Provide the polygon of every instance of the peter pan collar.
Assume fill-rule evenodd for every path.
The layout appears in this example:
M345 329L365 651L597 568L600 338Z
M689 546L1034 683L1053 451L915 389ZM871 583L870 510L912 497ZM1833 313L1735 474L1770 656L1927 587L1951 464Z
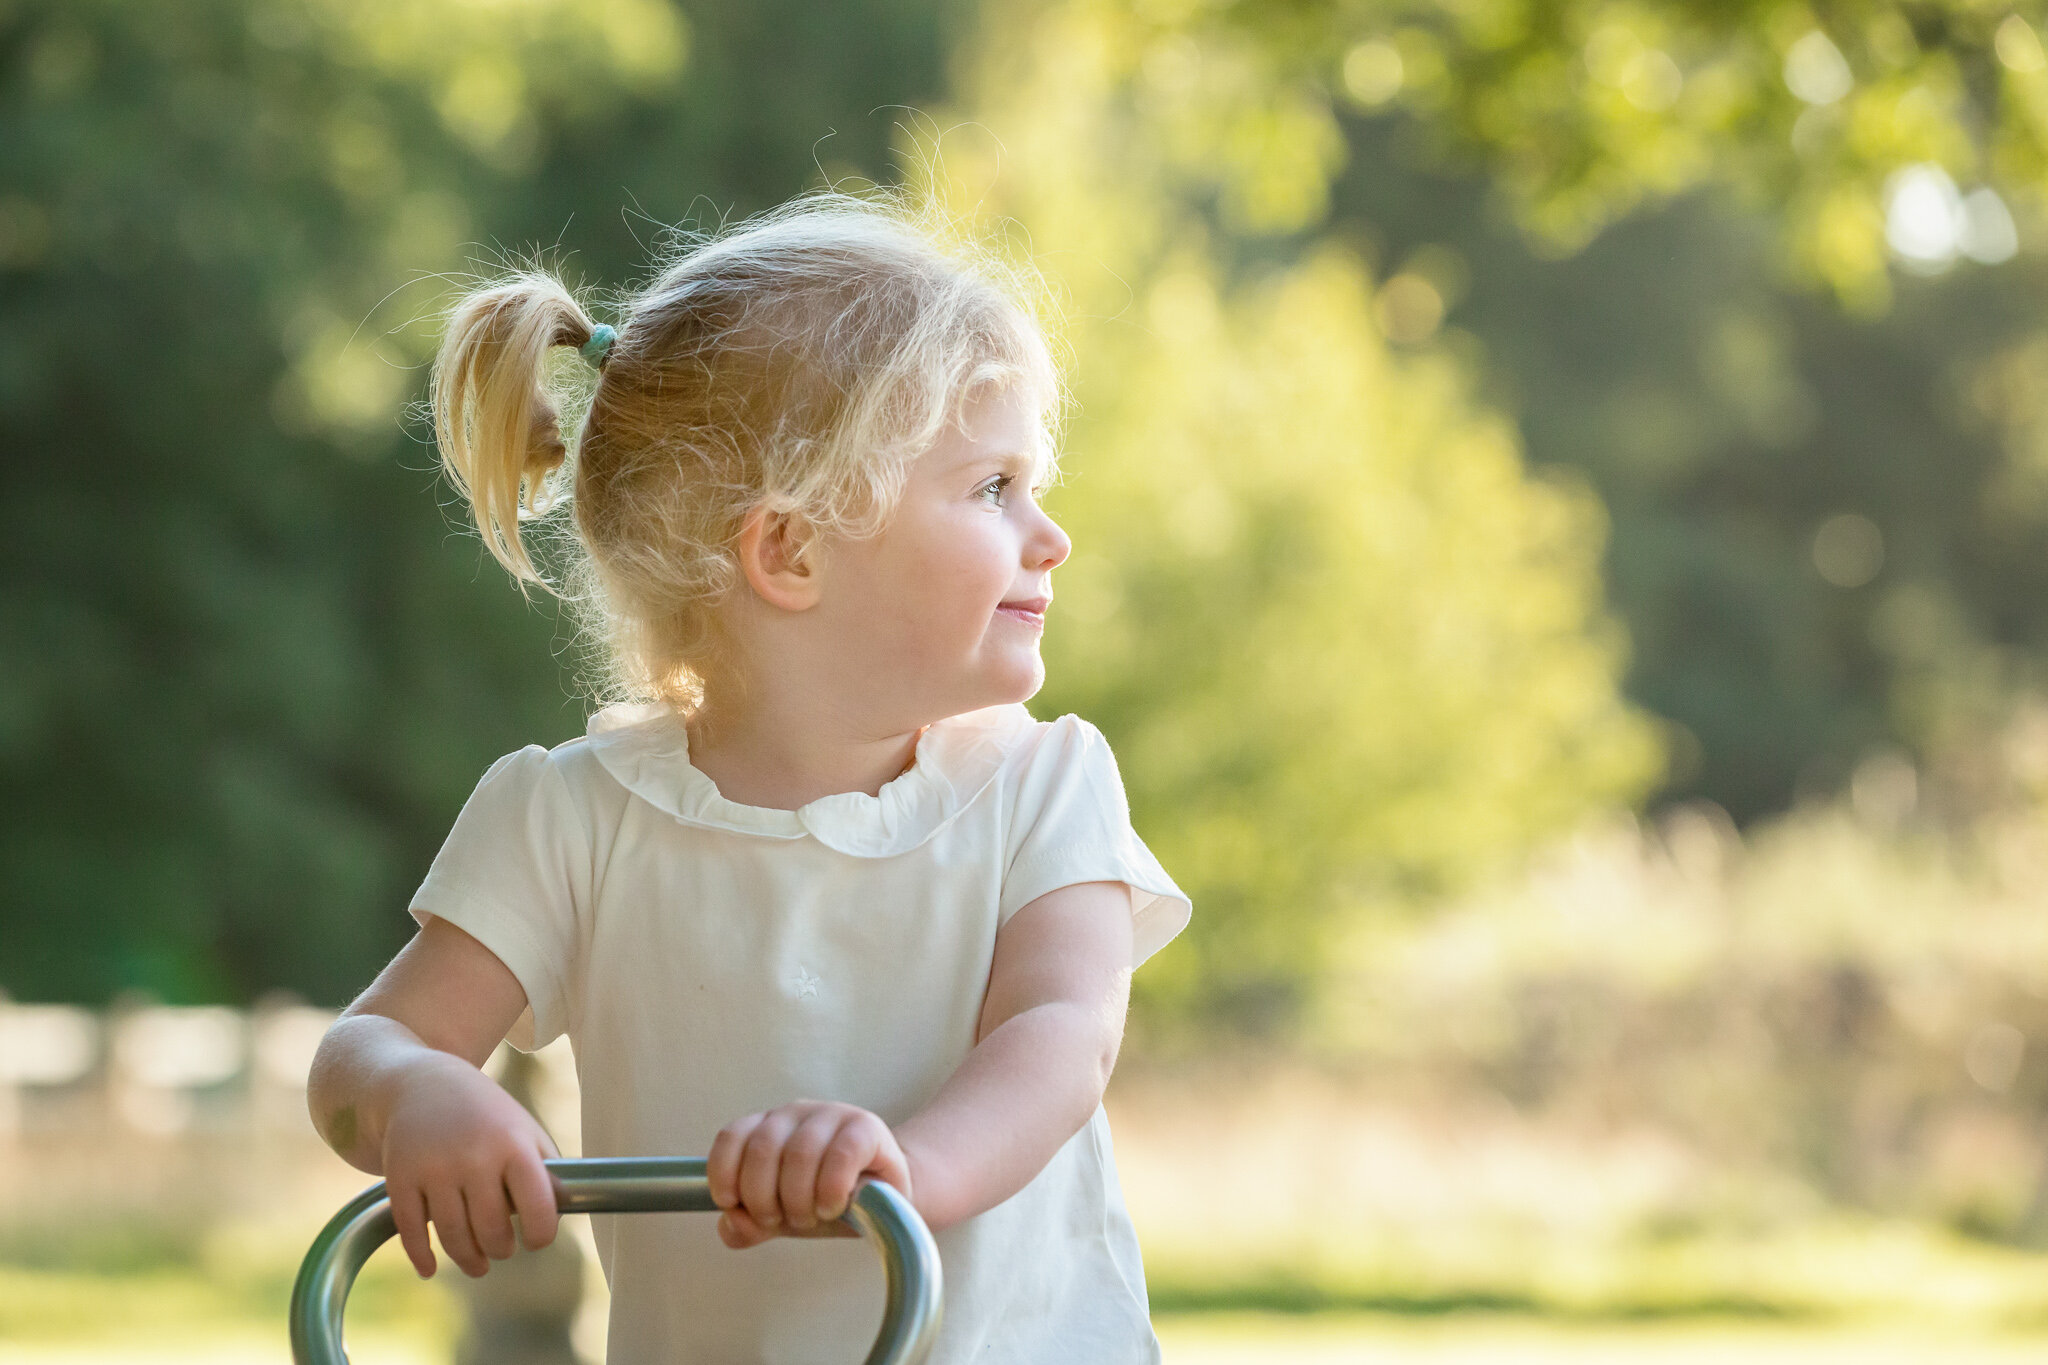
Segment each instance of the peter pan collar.
M656 704L615 704L591 717L587 729L591 751L608 773L632 793L686 825L791 841L809 836L843 855L874 858L893 856L923 845L991 783L1016 741L1035 723L1021 704L1009 704L956 716L929 725L918 740L912 767L883 786L875 797L859 791L827 795L793 811L744 805L724 799L710 779L690 763L686 730L673 712Z

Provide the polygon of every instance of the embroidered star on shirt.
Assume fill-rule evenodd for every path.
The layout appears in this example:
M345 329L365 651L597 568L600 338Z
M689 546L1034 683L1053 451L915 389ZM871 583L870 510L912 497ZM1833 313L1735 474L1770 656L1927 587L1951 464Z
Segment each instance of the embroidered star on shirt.
M807 969L800 966L798 975L792 982L796 989L796 998L815 998L821 979L810 974Z

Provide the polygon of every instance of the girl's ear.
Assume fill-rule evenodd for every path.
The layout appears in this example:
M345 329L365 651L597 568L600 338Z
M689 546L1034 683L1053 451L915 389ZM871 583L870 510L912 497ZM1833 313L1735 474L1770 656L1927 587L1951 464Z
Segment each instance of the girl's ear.
M791 612L806 610L818 602L822 589L821 577L805 554L815 543L806 523L789 513L774 511L764 506L751 512L742 527L735 547L743 573L756 595L769 605Z

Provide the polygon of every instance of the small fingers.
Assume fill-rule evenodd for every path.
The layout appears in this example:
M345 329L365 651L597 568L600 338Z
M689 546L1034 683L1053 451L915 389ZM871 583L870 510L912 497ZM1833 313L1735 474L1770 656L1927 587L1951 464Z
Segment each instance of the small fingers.
M458 1185L450 1183L427 1190L427 1202L429 1214L444 1251L468 1276L479 1277L488 1269L488 1261L477 1245L469 1227L462 1192Z
M790 1227L798 1231L810 1231L820 1220L818 1191L821 1159L840 1130L842 1115L829 1111L819 1111L804 1119L790 1135L781 1152L778 1186L779 1203Z
M486 1175L480 1174L465 1184L462 1194L464 1208L472 1237L479 1249L491 1260L506 1260L518 1249L502 1172L493 1171Z
M777 1235L774 1231L761 1227L742 1206L722 1212L718 1221L718 1232L721 1239L730 1249L743 1250L771 1240Z
M913 1196L910 1168L907 1157L892 1131L883 1125L877 1149L864 1170L864 1174L888 1184L907 1197Z
M771 1111L752 1131L745 1141L741 1158L738 1187L740 1201L756 1223L769 1230L778 1230L785 1219L779 1196L781 1152L795 1123L794 1117L784 1111Z
M716 1135L707 1158L707 1180L714 1203L722 1210L730 1210L740 1203L739 1180L740 1165L746 1142L754 1130L765 1118L766 1114L756 1113L737 1120L727 1125Z
M415 1188L393 1189L387 1185L391 1212L400 1237L403 1251L421 1278L431 1278L438 1267L428 1232L428 1216L424 1196Z
M531 1251L550 1245L558 1231L559 1213L553 1183L538 1151L513 1159L505 1173L505 1185L515 1211L524 1246Z
M880 1145L880 1136L866 1123L850 1123L841 1128L825 1152L819 1167L815 1197L820 1217L835 1220L844 1215L860 1179L875 1161Z

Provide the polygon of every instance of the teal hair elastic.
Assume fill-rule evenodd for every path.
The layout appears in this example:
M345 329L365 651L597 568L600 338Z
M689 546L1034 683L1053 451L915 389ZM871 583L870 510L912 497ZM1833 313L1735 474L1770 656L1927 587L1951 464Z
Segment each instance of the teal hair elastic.
M601 323L594 326L590 338L579 347L579 354L594 367L602 366L617 335L616 330L610 325Z

